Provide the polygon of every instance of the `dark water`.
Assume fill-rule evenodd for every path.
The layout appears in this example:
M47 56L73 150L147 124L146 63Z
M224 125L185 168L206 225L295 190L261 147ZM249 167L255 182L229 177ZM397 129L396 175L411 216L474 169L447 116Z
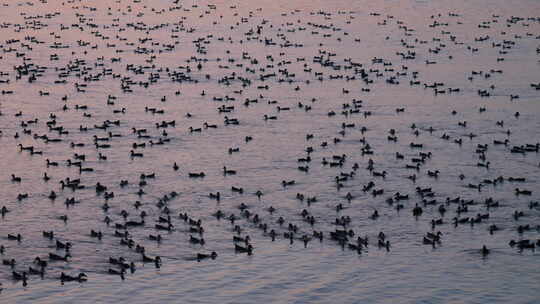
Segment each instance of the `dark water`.
M538 240L539 207L528 207L538 199L540 157L537 152L511 153L512 147L538 144L539 92L530 84L539 84L540 6L537 1L367 1L307 1L219 2L121 1L103 5L92 2L4 2L0 10L1 56L0 136L1 204L10 210L0 221L2 259L16 259L15 271L26 271L36 256L65 253L41 233L53 229L56 239L73 243L69 262L51 261L43 277L30 275L27 286L13 279L11 267L0 265L1 302L136 302L251 303L262 301L285 303L420 303L538 303L538 251L508 246L509 240ZM122 210L128 211L127 220L139 221L142 209L148 214L144 226L127 228L134 242L145 247L148 256L161 256L162 264L158 270L114 236L114 223L123 223ZM212 216L219 210L236 215L242 236L250 235L253 255L237 252L231 239L237 234L229 221ZM330 232L344 228L362 237L368 236L370 245L359 253L330 239ZM136 271L121 277L108 274L108 258L121 256L136 264ZM177 217L180 212L203 222L205 246L190 243L190 225ZM157 231L154 226L159 216L166 217L159 200L174 191L179 195L163 203L169 208L174 231ZM269 226L266 234L239 209L242 203ZM85 271L89 281L60 283L60 272L72 275ZM94 170L80 173L78 167L65 165L67 158L75 162L74 153L87 155L82 167ZM85 189L73 191L58 184L67 177L80 180ZM425 205L415 189L432 187L434 204ZM120 136L107 141L111 148L95 149L93 137L108 138L108 131ZM435 247L422 243L426 233L440 231L443 235ZM454 225L452 218L477 218L477 214L490 215L479 223ZM51 112L69 134L54 132L47 127ZM337 190L335 177L352 171L356 162L360 169ZM445 203L447 197L469 201L467 213L456 214L459 203ZM405 168L421 153L432 153L417 170ZM341 166L322 165L323 160L343 155L347 156ZM361 189L371 181L385 193L375 196ZM197 253L218 252L218 258L196 262ZM299 227L292 241L283 237L289 223ZM389 251L376 245L381 230L390 242ZM98 181L115 197L107 200L95 188ZM410 198L390 204L386 201L399 191ZM133 143L146 143L146 147L133 149L145 157L130 157ZM104 130L93 128L107 120L121 122ZM131 128L146 128L149 138L138 138ZM310 205L296 198L297 192L318 200ZM16 67L26 64L30 72L17 79ZM371 158L374 172L387 172L385 179L365 170ZM302 218L303 208L316 219L312 226ZM347 227L335 225L335 218L351 217ZM141 173L157 176L139 187ZM309 164L296 161L307 156L306 148L313 147ZM424 209L420 217L411 215L416 202ZM20 150L17 144L44 152L40 155ZM155 123L175 120L175 126L156 128ZM104 232L101 240L89 236L91 229ZM7 234L22 234L22 242L7 239ZM440 93L423 86L441 82ZM501 176L505 181L494 186L485 182ZM190 178L188 172L205 172L205 178ZM33 134L62 139L47 143ZM532 195L515 195L515 188L530 190ZM220 106L235 106L231 113L219 113ZM163 237L161 244L148 239L149 233ZM500 206L487 208L484 200L491 198ZM239 119L239 125L225 124L225 117ZM312 237L314 230L324 232L324 241ZM65 199L74 197L79 203L66 207ZM432 229L431 220L441 218L444 223ZM236 175L223 175L223 166L236 171ZM145 107L163 110L163 115L145 111ZM395 130L396 142L387 140L391 129ZM272 228L279 234L273 242L268 233ZM52 189L59 195L53 201L47 197ZM416 53L405 61L398 53ZM294 186L282 187L283 181L295 180ZM373 83L362 81L361 68ZM219 203L208 195L220 191ZM524 182L511 182L508 177L526 178ZM481 254L483 244L491 251L486 257ZM243 188L243 194L230 191L232 186ZM482 98L477 90L485 90L491 96ZM409 147L411 142L423 144L421 149ZM362 100L355 114L353 100ZM46 167L46 158L60 165ZM485 184L480 191L467 185ZM263 120L264 115L276 116L277 120ZM309 166L308 173L298 170L298 166ZM438 211L441 205L448 210L443 216ZM439 169L437 179L427 174ZM120 180L129 180L128 186L120 187ZM84 143L85 147L71 147L71 143ZM103 220L107 216L113 221L109 227ZM201 132L190 132L188 127L201 128ZM28 193L28 198L18 200L17 195ZM79 132L80 125L89 127L87 132ZM164 145L150 145L161 140L168 140ZM508 139L508 146L493 144ZM21 178L21 182L12 181L11 174ZM303 235L311 237L304 248ZM531 228L519 233L519 225ZM406 177L417 175L415 184ZM37 118L38 123L20 126ZM261 81L261 75L276 75ZM203 128L205 122L218 128ZM44 171L52 178L44 182ZM525 213L516 220L515 211ZM489 234L492 224L499 229ZM370 218L376 209L380 217Z

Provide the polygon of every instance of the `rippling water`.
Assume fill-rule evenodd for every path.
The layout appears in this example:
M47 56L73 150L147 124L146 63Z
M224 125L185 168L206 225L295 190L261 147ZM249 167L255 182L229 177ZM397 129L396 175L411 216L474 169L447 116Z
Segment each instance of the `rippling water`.
M27 287L12 279L12 269L4 264L0 269L1 302L79 303L128 302L252 303L260 301L287 303L538 303L538 252L509 247L509 240L538 240L539 208L527 207L538 199L539 153L510 153L512 147L539 143L540 94L530 84L539 84L540 4L536 1L341 1L182 2L159 1L75 2L3 1L1 10L0 90L0 156L0 204L10 210L0 221L0 245L6 246L2 259L16 258L15 271L26 271L36 256L65 252L41 234L52 229L59 240L73 243L70 262L50 262L43 277L30 275ZM103 220L108 215L114 223L123 223L122 210L129 212L128 220L138 220L141 209L148 213L144 227L128 228L132 239L145 247L148 255L162 257L161 269L141 262L141 255L123 245ZM340 216L350 216L351 222L346 228L370 239L370 245L360 254L331 240L328 232L344 228L333 224ZM251 238L254 254L235 253L230 221L212 216L218 210L240 217L235 223ZM447 197L475 201L460 218L489 213L489 219L474 225L452 225L458 204L443 204ZM175 228L171 233L155 231L154 222L165 213L156 204L173 190L179 195L167 202ZM121 256L136 263L136 271L122 279L108 273L108 258ZM189 226L177 217L184 212L203 222L205 246L190 244ZM275 241L240 214L241 203L279 233ZM481 191L467 187L500 177L526 177L526 182L485 185ZM27 74L18 79L14 67L25 64L43 67L31 84ZM437 204L424 206L414 187L431 187ZM432 153L418 171L404 168L419 152ZM87 155L83 167L95 170L80 173L77 167L65 164L75 153ZM108 137L108 131L121 136L110 139L111 149L95 149L93 136ZM426 232L442 231L442 241L434 248L421 242ZM410 195L401 211L385 201L397 192ZM60 273L89 275L87 283L59 282ZM351 171L355 162L360 168L338 191L334 176ZM81 178L82 190L61 189L59 180ZM308 173L299 172L297 159L307 157L306 148L313 147ZM345 154L347 158L341 167L322 166L322 160ZM301 238L315 230L325 232L324 242L312 239L305 248ZM478 167L478 145L487 144L486 157L490 168ZM47 130L51 112L69 135ZM345 104L353 108L353 99L363 101L359 114L341 115ZM377 235L383 230L391 244L390 251L377 247ZM300 228L293 243L283 237L290 222ZM108 201L94 190L98 181L115 194ZM371 181L385 193L377 197L361 189ZM218 252L218 259L196 262L196 253ZM444 224L432 229L430 220L440 218L439 205L445 205ZM173 82L170 72L182 72L194 81ZM129 158L133 143L146 143L146 148L134 149L145 157ZM364 68L374 82L368 86L354 70ZM121 122L105 131L93 128L107 120ZM316 218L313 227L301 219L303 208ZM137 138L131 128L147 128L150 138ZM388 172L384 179L365 170L371 158L376 172ZM318 200L309 206L296 198L297 192ZM313 62L317 55L334 63L339 69ZM46 143L33 134L63 139L61 143ZM423 207L423 214L416 219L410 212L417 202ZM17 146L33 146L44 155L31 155ZM423 85L441 81L442 95ZM157 175L139 188L141 173ZM363 137L375 154L362 155ZM176 126L157 129L154 124L173 120ZM487 209L484 202L488 197L499 203L499 207ZM396 52L416 52L413 59L403 60ZM515 195L514 188L532 190L532 196ZM149 233L163 235L161 244L148 240ZM105 233L102 240L89 237L91 229ZM225 116L239 119L239 125L224 125ZM217 113L221 105L234 106L232 113ZM203 179L189 178L188 172L206 172ZM396 130L397 142L387 141L390 128ZM22 234L22 242L8 240L7 234ZM208 196L218 190L222 194L219 204ZM66 208L65 200L74 196L80 202ZM238 171L236 175L223 175L222 166ZM164 114L151 114L144 107L163 109ZM492 251L485 258L479 250L484 244ZM494 145L492 141L509 139L509 146ZM296 180L295 186L282 187L282 180ZM428 177L427 171L440 170L439 178ZM529 225L532 229L519 234L518 225ZM217 81L226 76L234 77L229 85ZM230 191L232 186L244 188L243 195ZM423 149L410 149L411 142L424 144ZM276 72L276 76L262 81L259 76ZM71 71L66 78L58 78L67 66ZM51 189L59 195L55 200L47 199ZM480 97L477 90L488 90L490 97ZM524 216L515 221L513 212L524 211ZM488 230L492 224L500 228L492 236ZM396 85L386 82L399 72ZM149 145L162 139L171 139L163 145ZM354 197L349 205L344 195L350 192ZM122 77L132 92L122 90ZM21 178L21 183L11 181L11 173ZM376 209L380 215L375 221L369 217ZM217 124L217 128L202 128L204 123ZM238 77L251 80L244 88ZM20 126L36 117L39 123ZM47 168L46 159L60 163ZM106 213L101 209L105 201L111 207ZM259 201L254 193L260 189L264 194ZM371 60L382 57L388 66ZM88 126L88 132L79 132L79 125ZM129 185L121 188L118 184L127 178ZM283 227L276 223L279 217L286 219ZM189 127L201 128L202 132L189 132ZM85 143L84 147L70 147L71 143ZM228 148L239 148L239 153L228 153ZM42 178L44 171L52 178L46 182ZM416 173L416 184L406 177ZM29 198L18 200L17 195L26 193ZM136 201L143 203L138 211L133 207ZM258 100L244 107L245 99ZM266 210L272 205L276 210L272 215ZM264 121L264 114L278 118ZM137 73L126 66L143 68ZM264 45L269 38L277 45ZM449 95L448 88L461 89ZM99 161L99 151L108 158ZM396 160L396 151L406 158ZM336 213L339 202L345 209ZM457 124L467 120L466 129ZM66 224L58 217L68 215ZM342 123L356 125L342 129ZM280 112L276 106L291 108Z

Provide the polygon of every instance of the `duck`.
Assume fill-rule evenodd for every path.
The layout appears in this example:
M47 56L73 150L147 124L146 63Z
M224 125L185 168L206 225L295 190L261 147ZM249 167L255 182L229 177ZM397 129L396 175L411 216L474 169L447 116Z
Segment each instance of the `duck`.
M191 178L201 178L205 177L205 173L204 172L196 173L191 172L187 175Z
M124 246L126 246L130 248L132 248L135 244L134 240L132 239L123 238L120 240L120 244Z
M367 247L368 245L368 237L366 236L363 238L359 236L358 236L357 240L357 244L361 247L362 246Z
M277 116L270 116L266 114L263 116L263 118L265 121L268 120L277 120Z
M220 199L220 193L219 191L215 193L209 193L209 197L212 199L214 199L218 201L219 203Z
M241 246L237 244L235 244L235 252L246 253L249 255L251 255L253 251L253 248L251 244L249 244L245 247Z
M168 216L165 218L161 216L158 217L158 222L163 223L169 223L171 222L171 218L170 215L166 215Z
M217 128L217 125L213 124L208 124L206 121L203 125L203 126L205 129L210 128L215 128L213 129Z
M517 246L520 250L523 249L534 249L536 245L535 243L527 239L523 239L518 241L512 240L508 244L512 247Z
M19 273L15 271L12 271L12 275L13 279L17 281L21 281L23 282L23 286L27 286L27 273L25 272Z
M56 240L56 248L59 249L66 249L66 251L69 251L72 245L70 242L68 242L64 243L58 240Z
M312 240L312 238L305 234L299 239L304 243L304 248L307 248L307 244Z
M0 213L3 218L9 211L7 207L5 206L4 206L0 209Z
M63 257L54 253L49 253L49 259L52 261L65 261L67 262L69 257L71 257L72 256L68 253L66 253Z
M204 229L203 227L199 227L195 226L196 227L190 227L189 229L189 233L197 233L201 235L204 233Z
M156 256L155 258L148 257L144 252L140 254L142 255L142 261L145 263L154 263L156 268L160 268L161 260L160 256Z
M131 158L142 157L144 156L143 153L137 153L132 150L130 150L130 156Z
M390 251L390 242L388 241L385 242L384 240L380 239L378 241L378 245L379 247L383 247L386 248L387 251Z
M103 235L101 231L96 231L92 229L90 235L91 237L98 238L98 240L101 240Z
M415 165L406 164L406 169L413 169L419 171L420 167L420 163L416 163Z
M190 235L190 237L189 242L193 244L200 244L201 246L205 244L205 242L203 238L197 238Z
M52 231L44 231L41 233L44 235L42 236L51 240L54 238L54 231L50 230Z
M46 159L46 165L47 167L52 166L57 166L59 165L58 162L53 162L48 159Z
M87 276L86 274L82 272L80 273L76 276L67 275L63 272L61 272L60 280L63 282L72 281L84 282L87 281Z
M158 236L154 235L149 235L149 239L152 240L159 242L157 243L161 242L162 238L160 234L156 235Z
M235 175L236 173L236 171L234 170L230 170L226 168L228 167L224 166L223 169L223 174L226 175Z
M12 258L13 259L3 259L2 264L7 266L11 266L11 268L14 268L16 264L16 260Z
M124 257L115 258L111 257L109 257L109 262L110 264L122 266L123 265L128 265L124 263L126 262L126 261Z
M50 194L49 192L49 195L47 197L51 200L57 199L56 198L56 191L55 193L52 189Z
M426 233L426 237L434 241L435 241L439 242L440 240L440 236L441 238L442 232L440 231L436 232L438 233L434 233L428 232Z
M103 192L107 190L107 188L108 187L104 186L98 182L96 184L96 192L98 193Z
M518 195L531 195L532 193L532 191L523 189L516 188L515 190L515 194Z
M423 244L428 245L432 245L435 249L436 243L436 241L432 239L428 238L424 236L423 239Z
M122 270L117 270L110 268L108 270L108 274L115 275L119 275L123 281L125 278L124 274L125 272L124 268L120 269Z
M213 250L211 254L209 254L197 253L197 255L196 257L198 262L199 262L204 259L208 259L209 258L213 260L216 258L217 258L217 253L214 251Z
M373 176L381 177L385 178L387 173L386 171L379 172L373 171L372 172Z
M428 176L437 178L440 172L439 171L439 170L432 171L428 170L428 172L427 170Z
M30 266L29 265L28 274L36 275L40 275L43 279L44 273L45 272L43 268L38 270L38 269L33 268Z
M8 234L7 239L10 240L17 240L19 243L22 239L22 236L19 234L16 235Z
M233 242L243 242L247 244L249 243L250 239L249 235L244 236L246 237L233 236Z
M142 220L138 222L139 221L128 221L124 223L125 227L143 226L144 226L145 222L143 218Z
M293 185L296 183L295 180L285 181L284 179L282 182L282 186L285 187Z
M48 263L48 262L42 259L39 256L34 259L33 263L37 265L41 268L43 268L47 267Z
M19 147L21 151L33 151L34 149L34 147L32 146L23 146L22 144L18 144Z
M155 224L155 228L158 230L163 230L172 231L173 227L174 226L170 223L169 222L167 226L164 226L159 224Z
M239 188L239 187L232 186L231 189L231 191L238 193L243 194L244 191L243 188Z

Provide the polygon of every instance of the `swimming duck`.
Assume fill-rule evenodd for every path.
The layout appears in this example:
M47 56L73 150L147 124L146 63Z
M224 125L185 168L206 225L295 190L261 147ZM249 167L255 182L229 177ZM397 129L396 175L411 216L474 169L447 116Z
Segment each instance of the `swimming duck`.
M123 281L125 279L124 275L125 271L123 267L121 270L114 270L116 269L109 268L108 270L108 274L115 275L119 275Z
M157 243L161 242L162 238L160 234L156 235L158 236L153 235L149 235L149 239L152 240L159 242Z
M293 180L287 181L283 180L282 182L282 186L285 187L290 186L295 184L295 181Z
M107 190L107 187L102 185L98 182L97 181L96 188L96 192L99 193L103 192Z
M37 265L41 268L45 268L48 264L47 261L46 261L42 259L39 256L34 259L33 263Z
M428 170L428 172L427 170L428 176L437 178L440 172L439 171L439 170L432 171Z
M102 239L102 235L103 235L101 231L94 231L92 228L90 235L91 237L98 238L100 240Z
M172 231L173 227L174 226L170 223L169 222L167 226L164 226L159 224L155 224L155 228L159 230L163 230Z
M487 256L490 252L490 251L484 244L481 250L481 254L484 256Z
M71 281L75 281L82 282L87 281L87 276L86 274L81 272L76 276L67 275L63 272L62 271L60 278L61 281L64 282Z
M44 270L43 268L39 270L31 267L32 266L29 266L28 273L29 274L36 275L40 275L43 279L44 274Z
M128 221L125 223L125 227L143 226L144 226L145 222L143 218L142 220L138 222L136 221Z
M373 171L372 172L373 176L381 177L385 178L387 173L386 171L379 172Z
M2 264L7 266L11 266L11 268L15 268L14 267L16 263L16 260L12 258L11 260L7 259L3 259Z
M413 215L415 216L419 216L421 215L423 211L421 207L420 207L417 203L413 209Z
M234 236L233 237L233 242L242 242L246 243L246 245L249 243L250 239L249 235L248 235L244 237Z
M228 170L226 166L224 166L223 169L223 173L225 176L228 175L235 175L236 173L236 171L234 170Z
M387 251L390 251L390 243L391 242L387 241L386 242L380 239L379 238L378 243L379 248L382 247L386 248Z
M58 240L56 240L56 248L59 249L66 249L66 251L69 251L72 245L70 242L68 242L64 243Z
M442 234L442 232L440 231L436 232L438 233L434 233L428 232L426 233L426 237L434 241L440 242L440 238Z
M14 271L13 270L12 275L13 279L17 281L21 281L23 282L23 286L27 286L27 274L26 272L18 273Z
M141 253L142 257L142 261L146 263L149 262L150 262L154 263L156 268L160 268L161 260L160 256L157 256L154 258L149 257L144 254L144 253L145 252Z
M217 253L214 251L210 254L197 253L197 257L196 257L198 262L202 261L200 260L211 258L212 260L216 258L217 257Z
M251 255L253 251L253 248L251 244L248 244L247 247L244 247L237 244L235 244L235 250L236 252L247 253L249 255Z
M51 240L54 238L54 233L51 229L51 231L44 231L41 233L44 235L42 236Z
M525 249L534 249L536 245L535 243L527 239L523 239L518 241L512 240L508 244L512 247L517 246L520 250Z
M193 244L200 244L202 247L205 243L205 242L203 238L196 238L190 235L190 237L189 242Z
M47 172L44 172L43 176L43 180L46 182L50 180L52 178L47 175Z
M66 253L63 257L58 255L54 253L49 253L49 259L52 261L65 261L67 262L69 257L71 257L72 256L68 253Z
M143 153L137 153L132 150L130 150L130 156L131 158L142 157L144 156Z
M205 173L203 172L198 173L194 173L190 172L189 175L190 178L200 178L205 177Z
M239 187L232 186L231 189L231 191L238 193L243 194L244 191L243 188L239 188Z
M423 237L423 244L428 245L432 245L434 249L436 245L436 241L432 239L425 237Z
M10 240L17 240L19 243L22 239L22 236L19 234L16 235L8 234L7 239Z
M515 194L518 195L531 195L532 193L532 191L523 189L516 188L515 190Z
M0 209L0 213L3 218L9 211L6 206L4 206Z

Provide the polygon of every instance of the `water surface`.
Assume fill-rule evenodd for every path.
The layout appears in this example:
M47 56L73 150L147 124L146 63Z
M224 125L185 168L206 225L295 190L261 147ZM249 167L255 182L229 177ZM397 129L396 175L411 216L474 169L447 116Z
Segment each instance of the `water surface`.
M540 7L537 1L342 1L178 2L163 1L71 2L4 2L0 12L2 90L14 92L0 95L0 174L1 204L10 210L0 222L1 243L6 249L2 259L17 259L16 271L25 271L36 256L46 257L49 252L64 253L41 233L53 229L57 239L73 243L70 262L50 262L43 279L31 275L27 287L12 279L12 268L0 267L1 300L11 303L180 302L203 303L251 303L262 301L285 303L538 303L538 252L509 247L509 240L538 239L539 209L527 207L538 198L540 156L535 152L511 153L511 147L539 143L539 91L530 85L539 83ZM144 227L128 228L132 239L145 247L149 256L162 256L162 268L141 261L141 255L123 245L103 220L108 215L114 223L123 223L122 210L129 212L128 220L138 220L141 209L148 213ZM350 216L348 228L370 239L370 245L360 254L331 240L328 232L344 228L335 224L335 218ZM240 217L235 223L251 238L254 255L234 252L233 225L212 215L218 210ZM444 204L447 197L475 201L460 218L489 213L489 218L477 224L452 225L458 204ZM107 274L109 257L121 256L136 263L137 270L125 278ZM178 196L166 202L175 228L170 234L153 228L158 216L166 216L156 203L174 190ZM205 246L190 244L189 226L177 217L184 212L203 222ZM241 203L279 234L275 241L240 213ZM526 177L525 183L485 184L481 191L467 187L500 177ZM95 149L93 136L108 137L108 131L123 137L113 137L110 149ZM431 187L437 204L424 206L416 187ZM86 283L59 282L60 272L89 275ZM65 165L76 153L87 155L83 166L95 171L80 173L78 167ZM32 63L37 79L29 84L30 73L18 79L14 67ZM436 248L422 243L424 234L440 230L444 235ZM433 154L418 171L405 168L421 152ZM410 195L401 211L386 202L397 192ZM81 178L82 190L61 189L59 180ZM360 169L337 190L335 176L352 171L356 162ZM61 135L47 128L51 112L68 133ZM342 167L324 166L321 161L346 154ZM390 251L377 246L377 235L383 230L391 244ZM304 247L301 236L324 231L324 242L313 239ZM361 190L370 181L385 192L377 197ZM115 195L107 201L94 188L99 181ZM293 243L283 237L289 223L299 226ZM195 254L217 251L218 259L196 262ZM440 218L439 205L447 207L443 225L432 229L431 220ZM133 143L146 143L146 148L134 149L145 157L130 158ZM121 122L104 131L93 127L107 120ZM388 172L384 180L365 169L372 158L375 172ZM318 199L313 205L296 199L297 192ZM301 218L303 208L316 218L313 227ZM353 100L363 100L358 114L341 114L354 107ZM18 143L44 152L35 156L19 149ZM61 143L46 143L33 134L63 139ZM131 128L146 128L149 138L138 138ZM423 214L416 219L411 212L417 202L423 207ZM157 175L139 188L141 173ZM91 228L105 233L101 241L89 236ZM498 202L500 207L487 209L484 203L489 197ZM361 154L364 137L374 154ZM298 162L312 146L310 164ZM176 125L157 129L154 124L174 120ZM423 86L439 82L444 94ZM362 82L360 69L365 69L373 83ZM218 113L218 106L235 106L231 113ZM479 159L478 146L486 144L485 161ZM22 242L7 240L7 234L22 234ZM189 178L188 172L206 172L203 179ZM161 244L149 240L147 235L161 233ZM531 190L533 195L515 195L515 188ZM225 125L225 117L239 119L239 125ZM414 58L405 61L398 53L415 52ZM390 129L396 130L397 142L387 141ZM74 197L81 203L66 207L65 199ZM479 251L484 244L492 251L485 258ZM144 107L162 109L164 114L151 114ZM283 187L282 180L296 180L295 186ZM439 178L428 177L427 171L440 170ZM410 142L423 143L423 149L411 149ZM52 189L59 195L54 201L46 198ZM37 119L39 123L21 127L21 122ZM238 172L224 177L223 166ZM244 188L243 195L230 191L232 186ZM513 212L524 211L524 216L515 221ZM165 145L150 145L162 139L171 139ZM220 191L220 203L208 195ZM518 225L532 227L520 235ZM486 90L491 96L480 97L477 90ZM376 209L380 216L375 221L369 217ZM130 182L125 188L118 185L124 178ZM46 159L60 163L47 168ZM354 197L349 204L345 196L349 191ZM492 144L509 139L508 146ZM12 183L11 173L23 179ZM276 222L280 216L286 220L282 227ZM189 127L202 128L201 132L189 132ZM261 74L277 75L261 81ZM70 147L71 143L85 143L84 147ZM105 202L111 207L106 213L101 209ZM239 153L228 153L228 148L239 148ZM52 178L46 182L42 178L44 171ZM416 173L416 184L406 177ZM143 203L138 211L133 207L136 201ZM318 57L333 64L320 65ZM308 164L309 173L297 170ZM500 230L489 234L491 224ZM259 200L255 194L259 190L265 194ZM276 210L272 215L266 210L272 205ZM278 118L264 121L264 114ZM489 169L477 165L489 161ZM240 77L251 82L243 87ZM335 212L340 202L346 209ZM218 128L203 128L205 122ZM99 151L108 158L99 161ZM67 214L67 224L58 218ZM406 159L395 159L396 151ZM16 198L26 192L28 199ZM90 128L80 133L80 125ZM183 73L184 81L175 81Z

